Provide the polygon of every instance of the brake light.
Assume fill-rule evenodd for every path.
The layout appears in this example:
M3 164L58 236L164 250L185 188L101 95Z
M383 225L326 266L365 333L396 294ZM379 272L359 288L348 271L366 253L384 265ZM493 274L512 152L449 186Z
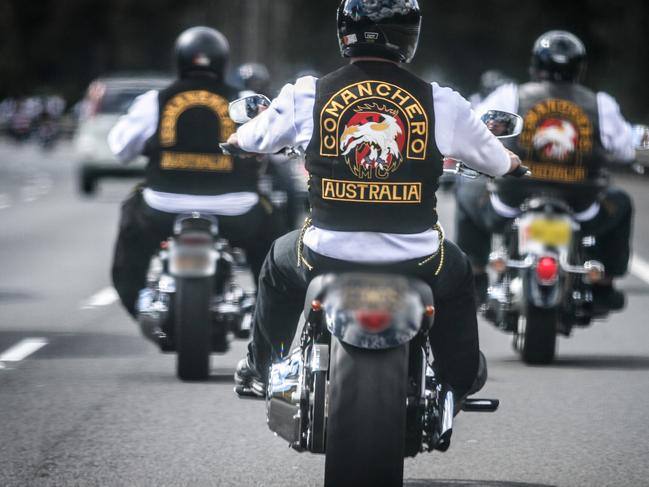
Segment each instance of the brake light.
M385 310L371 310L365 309L363 310L356 310L355 316L357 321L365 330L373 333L377 333L382 331L389 327L392 319L392 313Z
M558 264L556 260L552 257L546 257L539 258L536 268L536 273L539 280L542 284L549 284L555 281L558 275Z

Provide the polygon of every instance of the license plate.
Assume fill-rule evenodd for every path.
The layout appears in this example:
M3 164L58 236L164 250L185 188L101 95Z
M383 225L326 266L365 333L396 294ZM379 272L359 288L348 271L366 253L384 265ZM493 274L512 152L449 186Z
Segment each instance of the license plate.
M570 243L572 232L571 226L569 222L561 220L538 219L531 222L527 232L529 240L537 241L549 246L564 246Z

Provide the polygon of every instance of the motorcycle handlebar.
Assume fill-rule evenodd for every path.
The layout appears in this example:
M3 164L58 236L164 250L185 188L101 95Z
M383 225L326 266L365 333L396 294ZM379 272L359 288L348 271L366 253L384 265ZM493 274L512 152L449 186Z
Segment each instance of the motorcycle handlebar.
M507 174L506 176L518 178L521 178L527 176L531 176L531 172L528 167L521 165L520 165L513 171Z
M219 146L223 155L236 156L238 155L241 156L245 155L249 156L254 155L242 149L238 146L233 144L225 143L220 143Z
M260 155L245 151L236 145L225 143L220 143L219 146L221 150L222 154L232 156L246 156L250 157ZM284 155L289 158L301 157L304 155L304 151L299 147L287 147L276 153L279 155Z

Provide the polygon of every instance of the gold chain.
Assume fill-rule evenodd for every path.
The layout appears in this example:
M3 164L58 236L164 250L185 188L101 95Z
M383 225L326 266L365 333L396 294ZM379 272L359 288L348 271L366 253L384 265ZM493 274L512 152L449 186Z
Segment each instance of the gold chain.
M304 248L304 244L303 240L307 230L312 224L312 218L308 215L305 220L299 235L297 246L297 255L298 253L297 262L297 267L300 268L303 263L309 271L313 270L313 266L304 258L303 252Z
M437 276L441 272L444 262L445 257L444 244L445 237L443 229L440 224L435 224L434 229L438 232L439 242L439 250L432 254L422 261L418 263L418 266L422 266L430 262L439 254L440 258L439 264L436 270L434 275Z

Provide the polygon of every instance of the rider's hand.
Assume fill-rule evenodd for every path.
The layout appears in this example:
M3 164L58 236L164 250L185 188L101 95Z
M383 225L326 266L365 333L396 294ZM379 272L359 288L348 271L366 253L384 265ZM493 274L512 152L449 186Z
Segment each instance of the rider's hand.
M241 154L237 154L237 157L246 159L251 158L257 158L257 160L259 160L264 157L263 155L251 153L243 153ZM240 148L236 132L235 131L228 139L226 143L234 146L238 148Z
M240 147L238 143L238 140L236 132L235 132L228 138L227 143L228 144L238 147Z
M520 158L514 153L510 150L506 149L510 159L510 169L508 173L508 174L514 171L519 167L522 165Z

